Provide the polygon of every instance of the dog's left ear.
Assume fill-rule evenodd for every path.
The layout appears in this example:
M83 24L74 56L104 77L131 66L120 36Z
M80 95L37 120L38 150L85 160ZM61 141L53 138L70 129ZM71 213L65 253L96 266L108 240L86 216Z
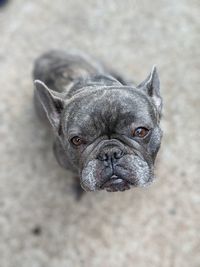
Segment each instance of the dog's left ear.
M36 80L34 81L35 85L35 93L43 108L49 121L55 132L58 132L59 130L61 114L63 110L64 106L64 100L62 97L61 93L59 93L48 88L42 81Z
M157 70L155 66L153 66L152 70L148 77L141 83L136 87L143 90L144 90L147 95L152 98L153 103L158 111L159 117L161 116L162 106L162 99L160 93L160 83L158 74Z

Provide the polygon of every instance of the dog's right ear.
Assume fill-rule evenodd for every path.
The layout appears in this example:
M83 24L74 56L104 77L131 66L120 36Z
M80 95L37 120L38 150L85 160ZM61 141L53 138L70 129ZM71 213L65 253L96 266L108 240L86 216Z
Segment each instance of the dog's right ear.
M62 98L62 94L54 91L48 88L43 82L39 80L36 80L34 81L35 85L35 93L39 100L45 112L50 123L55 131L58 132L60 124L60 120L62 111L64 107L64 99Z
M142 90L151 98L153 103L157 110L160 118L162 110L162 98L160 94L160 85L159 76L157 70L155 66L153 66L152 70L148 77L141 83L136 87L141 90Z

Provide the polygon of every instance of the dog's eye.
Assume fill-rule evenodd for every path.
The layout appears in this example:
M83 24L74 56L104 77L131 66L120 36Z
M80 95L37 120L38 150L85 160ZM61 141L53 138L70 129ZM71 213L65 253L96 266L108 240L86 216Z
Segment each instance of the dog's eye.
M133 133L133 136L136 137L144 138L148 133L149 131L147 128L143 127L139 127L135 129Z
M71 143L76 146L78 146L82 144L83 142L83 141L79 136L75 136L71 139Z

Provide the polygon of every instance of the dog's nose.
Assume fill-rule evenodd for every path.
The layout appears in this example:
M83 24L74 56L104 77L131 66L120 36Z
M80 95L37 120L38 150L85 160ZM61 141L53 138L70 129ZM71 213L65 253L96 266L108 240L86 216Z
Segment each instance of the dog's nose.
M104 150L100 153L98 158L102 161L104 161L106 163L110 162L114 162L122 157L124 153L123 152L120 148L119 148L116 147L112 148Z

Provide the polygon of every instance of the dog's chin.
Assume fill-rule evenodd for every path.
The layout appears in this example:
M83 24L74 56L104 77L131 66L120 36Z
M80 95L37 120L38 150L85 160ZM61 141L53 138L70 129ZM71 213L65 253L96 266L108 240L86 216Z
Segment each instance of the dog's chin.
M130 189L131 185L127 180L123 179L122 178L115 175L113 175L110 179L103 183L100 188L103 189L104 189L109 192L124 191Z
M105 190L109 192L124 191L129 189L133 187L145 187L150 184L153 178L153 168L154 167L150 168L146 161L142 160L134 155L131 156L124 156L123 159L125 161L120 163L122 164L115 167L114 174L112 174L112 169L106 170L100 161L95 159L88 162L86 166L82 169L81 174L81 184L82 188L86 191L92 191Z

